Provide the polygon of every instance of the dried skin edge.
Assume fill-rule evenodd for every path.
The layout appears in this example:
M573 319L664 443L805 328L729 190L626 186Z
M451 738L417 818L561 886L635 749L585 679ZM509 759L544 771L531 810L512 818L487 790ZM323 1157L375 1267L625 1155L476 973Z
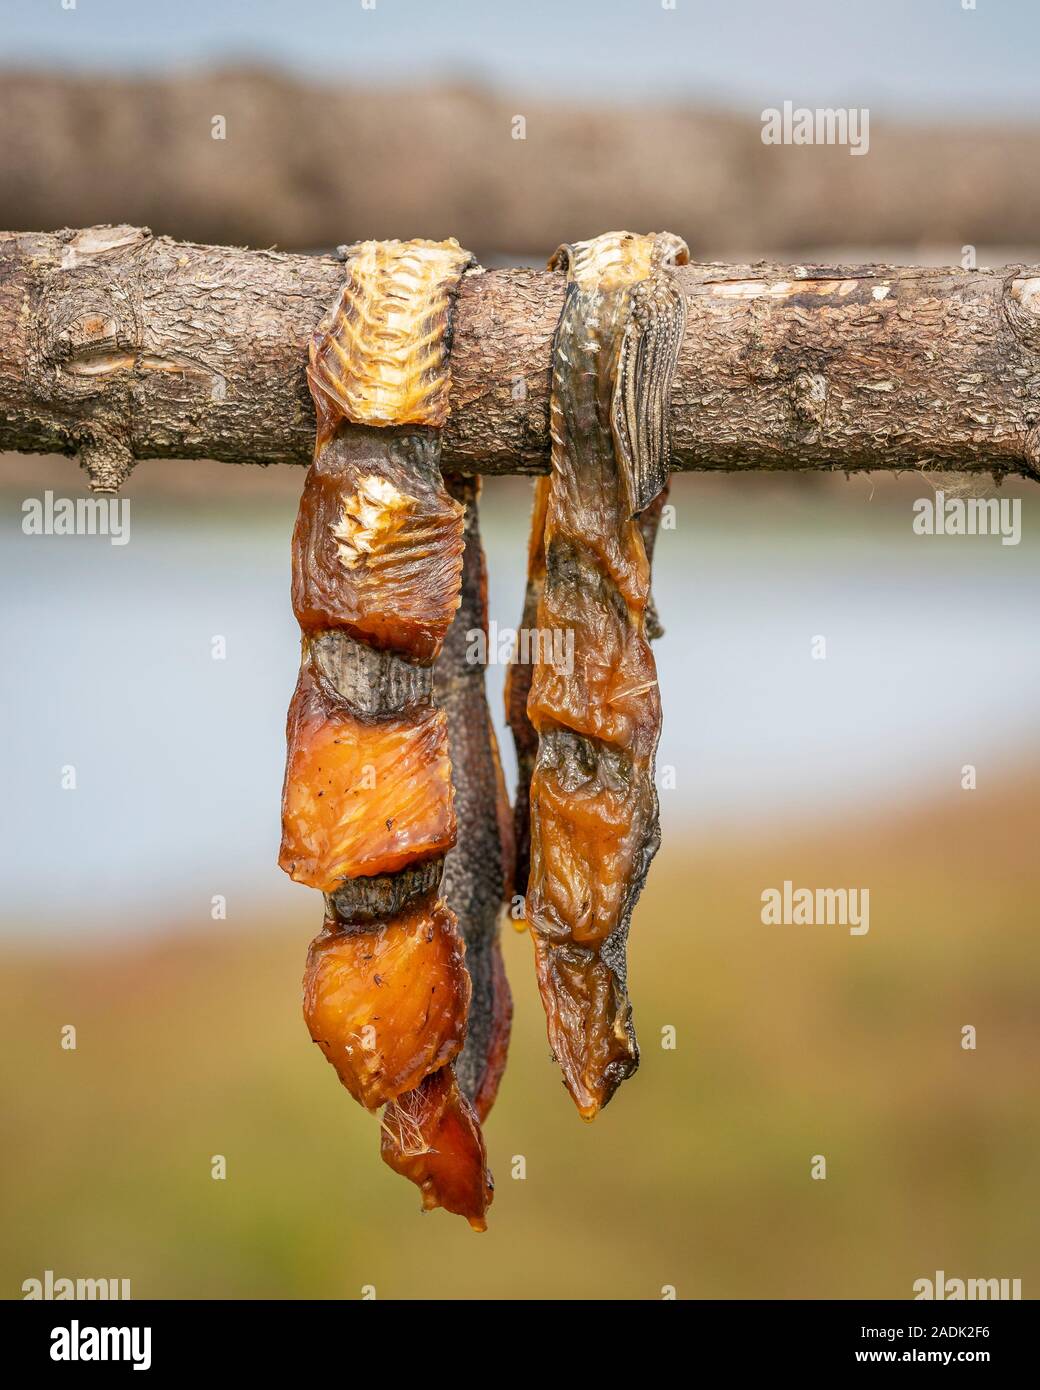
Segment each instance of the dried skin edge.
M533 673L533 664L519 660L522 654L519 643L507 671L505 685L506 716L512 735L518 768L517 783L513 811L513 836L515 848L515 883L517 894L526 895L530 869L531 836L530 823L530 784L538 749L538 736L528 713L528 703ZM545 520L549 491L549 478L536 479L533 488L533 502L528 545L527 575L524 604L521 620L521 631L530 632L536 628L545 571Z
M388 1166L420 1187L424 1211L439 1207L466 1217L474 1231L486 1230L486 1213L493 1196L493 1186L487 1166L483 1137L472 1106L461 1093L451 1067L444 1067L428 1076L421 1086L387 1107L382 1120L382 1156Z

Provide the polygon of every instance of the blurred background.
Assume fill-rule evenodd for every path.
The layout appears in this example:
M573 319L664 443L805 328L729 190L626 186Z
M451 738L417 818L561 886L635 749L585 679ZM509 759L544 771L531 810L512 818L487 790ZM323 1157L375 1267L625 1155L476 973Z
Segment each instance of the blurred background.
M276 869L285 714L299 655L289 596L289 544L302 470L144 461L129 482L130 542L22 534L26 497L84 495L84 476L64 458L0 457L2 784L0 947L7 1003L1 1024L3 1296L41 1275L130 1278L135 1297L379 1297L656 1298L669 1285L682 1297L909 1297L918 1277L1018 1277L1031 1298L1040 1277L1038 1062L1038 580L1035 487L1006 482L995 496L1022 499L1022 542L913 535L913 501L968 485L950 476L680 475L655 561L665 728L661 743L663 844L635 919L629 955L642 1067L593 1127L581 1124L550 1060L526 937L503 928L517 1014L509 1067L486 1133L498 1190L485 1237L440 1212L420 1218L416 1193L378 1161L378 1123L355 1106L308 1042L298 984L321 904ZM181 238L319 252L361 236L456 235L488 264L540 263L560 240L622 226L680 231L698 258L938 263L1040 261L1036 86L1040 14L1028 0L742 3L565 0L506 7L469 3L215 3L141 8L128 0L4 3L0 43L0 226L9 231L132 221ZM482 511L494 620L515 627L521 611L529 483L487 480ZM870 931L761 925L761 892L785 881L870 888ZM870 152L761 144L761 111L784 104L870 107ZM490 668L489 698L501 731L503 667ZM227 1156L227 1181L211 1180L212 1155ZM813 1156L827 1157L827 1181L810 1180ZM59 1046L64 1025L77 1027L76 1051Z

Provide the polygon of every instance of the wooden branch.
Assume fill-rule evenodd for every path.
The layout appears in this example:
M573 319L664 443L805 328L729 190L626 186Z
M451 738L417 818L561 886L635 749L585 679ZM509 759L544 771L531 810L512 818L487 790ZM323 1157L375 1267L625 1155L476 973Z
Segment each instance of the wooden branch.
M1037 475L1040 464L1040 267L972 271L892 267L730 266L699 264L678 271L688 304L688 326L673 393L673 466L678 469L943 469ZM337 259L176 243L127 226L0 236L0 450L82 452L94 478L114 482L137 458L210 458L241 463L309 462L316 428L304 373L308 339L343 279ZM546 471L548 460L547 412L551 343L563 299L563 276L536 270L496 270L466 276L458 300L452 358L452 413L443 435L443 465L454 472L515 473Z

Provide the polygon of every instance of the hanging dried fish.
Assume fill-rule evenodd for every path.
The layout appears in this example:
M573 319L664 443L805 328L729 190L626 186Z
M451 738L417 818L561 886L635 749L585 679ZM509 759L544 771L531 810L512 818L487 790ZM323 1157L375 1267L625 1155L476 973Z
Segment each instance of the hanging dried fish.
M383 1106L383 1159L421 1187L424 1207L444 1206L483 1230L492 1189L477 1115L456 1081L455 1064L465 1042L471 986L455 915L439 895L444 859L458 835L447 716L435 698L434 664L461 601L465 509L446 492L439 471L439 430L447 416L449 313L461 276L474 262L455 242L362 243L350 250L343 293L312 341L308 377L318 419L315 459L306 479L293 541L293 605L303 636L302 670L290 708L280 864L292 877L326 894L325 930L310 946L303 1004L309 1030L353 1096L371 1110Z
M622 232L561 248L550 264L567 270L567 294L554 346L551 400L552 473L536 502L525 625L534 605L538 634L573 634L573 668L541 660L530 672L526 709L538 743L530 780L530 865L525 904L552 1049L581 1115L591 1120L639 1063L626 983L626 943L631 915L660 839L653 763L660 730L660 699L647 630L651 583L646 541L657 528L653 505L667 483L669 452L667 416L672 377L685 325L685 300L669 269L687 260L685 243L668 233L638 237ZM532 743L518 706L525 677L513 668L509 694L522 780Z

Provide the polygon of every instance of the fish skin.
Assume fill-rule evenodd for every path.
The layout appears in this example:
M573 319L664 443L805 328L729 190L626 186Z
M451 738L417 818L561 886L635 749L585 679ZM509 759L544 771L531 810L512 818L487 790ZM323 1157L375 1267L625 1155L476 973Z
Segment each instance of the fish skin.
M662 718L656 671L647 632L651 572L640 517L667 480L667 397L685 322L685 306L667 271L686 258L685 244L669 233L640 237L618 232L561 249L550 264L567 271L568 287L554 346L551 400L552 465L544 519L544 570L537 602L538 631L573 633L574 660L571 672L541 662L532 671L526 711L539 743L530 781L530 869L525 900L550 1043L581 1116L593 1119L640 1060L627 990L626 942L633 910L660 839L653 766Z
M303 639L315 673L326 681L338 699L360 718L372 718L403 712L411 707L428 705L432 697L432 667L417 665L393 652L372 647L340 629L330 629Z
M326 915L328 920L346 927L356 927L394 917L416 900L438 890L443 872L443 858L438 857L412 864L394 873L360 876L345 880L335 891L326 894Z
M533 663L520 661L520 642L506 673L505 690L506 719L512 734L518 769L517 783L513 811L513 836L515 848L515 889L522 897L526 894L530 869L530 784L538 748L538 736L528 714L528 703L533 673ZM545 518L550 479L542 477L535 480L529 537L526 586L520 631L535 630L545 574Z
M449 476L445 482L450 493L465 509L465 547L460 606L434 667L434 691L438 706L446 712L457 825L457 840L445 859L442 894L456 915L466 943L466 960L473 987L465 1047L455 1066L461 1090L473 1104L482 1123L493 1103L505 1064L512 1018L512 1002L501 956L500 924L512 879L512 837L509 808L485 687L485 661L480 659L476 633L487 639L487 574L479 527L479 480Z
M661 491L651 504L639 515L638 519L648 565L652 571L656 543L661 525L664 508L667 503L670 490L670 482L666 482ZM653 591L648 596L644 618L646 634L651 641L659 640L665 633L655 601Z

